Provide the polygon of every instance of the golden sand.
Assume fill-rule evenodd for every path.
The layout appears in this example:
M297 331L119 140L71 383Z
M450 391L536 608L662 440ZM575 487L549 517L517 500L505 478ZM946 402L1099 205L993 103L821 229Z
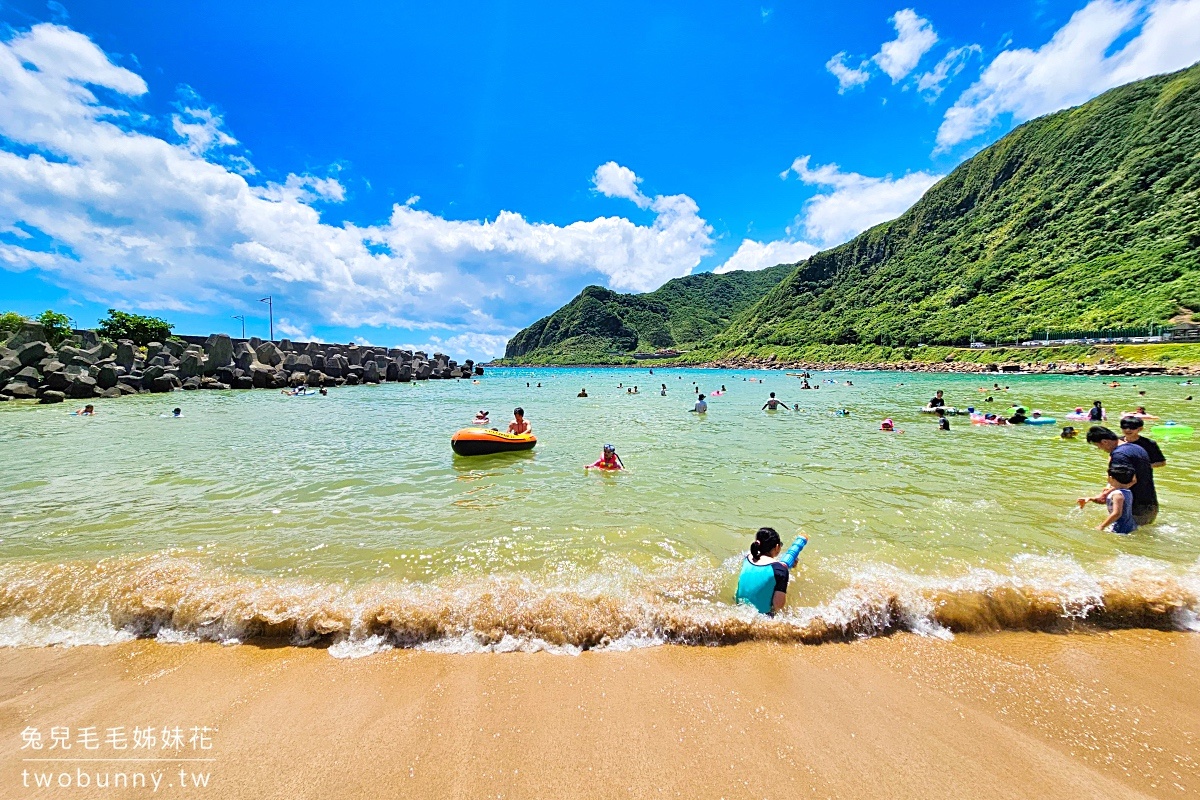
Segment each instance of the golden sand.
M185 744L179 751L73 747L71 757L205 757L205 762L105 762L82 765L85 770L162 769L161 796L225 798L616 798L639 797L732 798L841 797L935 798L1192 797L1200 795L1200 637L1189 634L1123 631L1089 635L1006 634L965 636L946 642L905 635L854 643L813 646L750 644L720 648L661 647L625 653L448 655L397 650L357 660L338 660L315 648L159 644L145 640L111 647L0 650L0 797L147 797L151 789L24 789L22 771L75 772L82 762L25 761L62 754L23 746L22 731L36 729L46 738L52 726L97 728L147 726L213 727L210 750ZM208 788L182 790L175 784L179 766L211 773Z

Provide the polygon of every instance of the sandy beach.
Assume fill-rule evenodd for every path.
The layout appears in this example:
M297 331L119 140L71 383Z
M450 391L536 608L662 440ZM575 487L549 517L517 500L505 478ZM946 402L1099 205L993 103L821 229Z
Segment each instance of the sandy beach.
M155 794L233 798L482 797L893 797L897 798L1188 797L1200 790L1200 637L1181 633L1122 631L1071 635L1009 633L941 641L905 634L857 643L814 646L744 645L721 648L660 647L621 653L452 655L398 650L357 660L336 660L321 649L133 642L117 646L0 650L1 797L134 797ZM96 727L100 741L90 752L77 739L69 755L76 758L186 758L190 761L34 761L63 755L49 749L49 731L54 727ZM179 749L110 747L108 727L180 727L184 737ZM159 769L160 788L96 789L96 775ZM77 783L80 770L92 774L87 788L33 788L34 772ZM207 772L208 787L179 788L180 766L186 782ZM42 749L29 746L23 730L42 733Z

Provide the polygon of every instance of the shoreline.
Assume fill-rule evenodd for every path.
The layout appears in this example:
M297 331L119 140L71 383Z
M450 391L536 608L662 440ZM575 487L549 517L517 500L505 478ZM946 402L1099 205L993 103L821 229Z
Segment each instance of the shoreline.
M509 364L492 362L482 365L490 369L639 369L783 370L882 372L1045 375L1096 377L1200 376L1200 366L1171 366L1140 364L1104 365L1065 369L1053 369L1032 365L1015 363L996 364L965 362L938 363L913 361L899 362L828 362L772 360L765 358L748 358L688 363L647 361L631 364Z
M29 728L97 726L102 736L109 726L181 726L186 740L192 727L210 727L210 761L186 766L210 774L207 789L174 790L175 796L237 798L319 797L331 800L368 796L465 797L792 796L955 798L1056 797L1066 785L1074 797L1182 797L1200 790L1200 696L1190 690L1200 676L1200 637L1184 633L1120 631L1080 636L1022 633L960 636L949 642L907 634L818 647L747 644L724 648L662 647L621 653L457 655L398 650L346 662L315 649L136 642L102 648L0 650L3 796L25 796L37 790L21 788L22 769L59 769L25 761L20 732ZM164 781L176 781L174 763Z
M1089 345L1061 345L1042 347L996 347L976 349L938 345L923 347L897 347L870 345L821 345L783 346L777 349L724 355L713 351L697 350L669 359L645 359L622 364L600 361L585 363L512 363L520 359L495 359L486 366L503 367L672 368L843 371L901 371L943 373L1007 373L1099 376L1156 375L1200 376L1200 343L1190 342Z

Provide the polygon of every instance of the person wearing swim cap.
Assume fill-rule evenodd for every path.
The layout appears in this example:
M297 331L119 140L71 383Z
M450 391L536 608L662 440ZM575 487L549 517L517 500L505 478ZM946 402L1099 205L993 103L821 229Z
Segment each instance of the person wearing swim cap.
M895 428L893 420L890 417L881 422L880 431L902 433L904 432Z
M761 527L756 534L755 541L751 544L749 553L742 563L735 595L735 603L742 605L751 605L761 613L772 616L784 607L790 572L800 552L807 543L807 538L801 535L781 560L782 542L776 530L770 527Z
M612 444L604 444L601 458L586 468L591 469L593 468L605 470L620 470L624 469L623 463Z
M514 418L508 427L508 433L517 435L530 434L532 433L531 425L524 418L524 409L518 406L513 412Z

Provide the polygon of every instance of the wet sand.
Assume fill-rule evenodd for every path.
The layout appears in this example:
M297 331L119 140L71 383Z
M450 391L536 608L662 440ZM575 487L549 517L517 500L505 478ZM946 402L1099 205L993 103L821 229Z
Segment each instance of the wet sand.
M905 635L853 643L813 646L745 645L717 648L662 647L624 653L447 655L399 650L347 662L313 648L162 644L145 640L111 647L0 650L0 797L146 797L152 790L25 789L22 770L75 771L81 763L30 762L20 732L34 726L48 739L51 726L96 726L102 739L110 726L147 726L214 727L211 751L184 746L177 756L213 758L212 762L106 762L82 765L85 770L164 769L159 796L236 798L577 798L682 797L691 798L880 797L894 798L1185 797L1200 793L1200 635L1139 631L1070 635L1020 634L960 636L952 643ZM72 757L162 757L175 751L115 751L103 743L95 752L73 747ZM179 766L211 773L209 788L182 790L176 783Z

